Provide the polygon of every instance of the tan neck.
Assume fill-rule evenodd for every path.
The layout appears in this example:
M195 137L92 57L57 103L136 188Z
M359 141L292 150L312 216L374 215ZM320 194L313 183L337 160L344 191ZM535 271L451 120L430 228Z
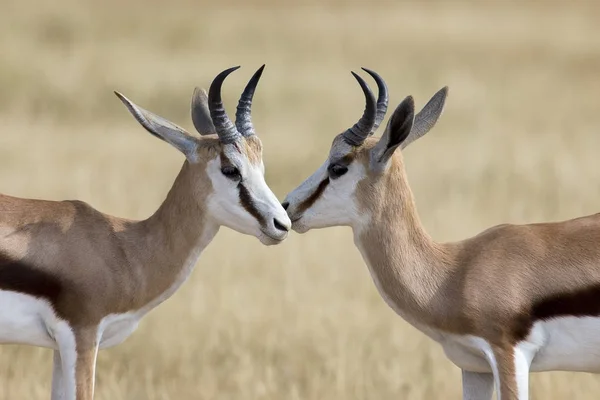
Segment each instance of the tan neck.
M144 283L142 303L170 296L190 274L202 251L215 236L219 226L206 215L207 198L212 189L209 179L199 168L192 168L186 160L165 200L156 212L149 218L134 224L132 232L135 237L131 243L133 248L130 256L133 260L132 267L139 272ZM203 176L196 176L201 172Z
M390 171L378 179L384 179L372 186L357 189L357 194L363 201L362 207L370 212L370 220L364 224L362 228L354 227L355 243L369 267L373 278L379 290L390 306L407 319L437 325L448 311L441 309L447 300L444 288L452 270L452 251L448 246L436 243L430 238L423 228L417 214L412 193L408 185L401 161L392 164Z

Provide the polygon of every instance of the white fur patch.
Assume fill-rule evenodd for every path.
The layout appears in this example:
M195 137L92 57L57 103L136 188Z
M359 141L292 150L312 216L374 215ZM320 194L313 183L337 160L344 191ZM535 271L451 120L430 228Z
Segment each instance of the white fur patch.
M277 228L274 223L275 218L281 224L287 227L291 226L291 221L277 198L266 183L264 177L264 167L262 163L252 164L246 157L226 146L225 151L226 155L234 166L238 168L242 176L242 185L246 188L254 206L266 222L262 227L256 217L249 213L240 202L240 193L239 182L233 181L222 174L220 157L207 162L207 173L213 187L213 191L208 199L208 213L217 223L241 233L258 237L265 244L273 244L272 240L277 242L287 238L287 231L283 231Z
M56 348L55 342L47 329L54 329L58 321L50 304L45 300L21 293L10 291L0 290L0 343L25 344L49 348Z
M485 340L479 337L469 335L465 336L446 334L441 334L442 338L440 342L448 358L456 365L460 368L471 372L488 373L492 373L496 366L490 364L490 360L495 365L495 359L490 344Z
M560 371L574 371L594 373L600 372L600 317L562 317L550 320L536 322L527 338L516 345L514 356L515 377L519 393L519 399L527 399L529 391L529 372ZM490 346L484 339L471 336L463 336L444 334L439 334L442 338L440 342L448 358L459 367L467 371L478 372L493 372L497 376L497 370Z
M52 328L54 337L58 346L60 353L61 365L62 385L61 392L65 399L76 399L76 367L77 361L76 340L72 328L64 321L58 321ZM53 392L58 392L58 390L53 390Z
M308 178L297 188L286 196L286 201L290 203L289 212L293 218L299 218L294 224L294 230L302 233L312 229L317 229L335 226L352 226L359 231L368 219L368 215L361 214L358 209L355 194L357 183L364 178L366 173L364 165L358 162L351 163L348 167L348 172L336 179L331 179L325 189L316 201L300 215L295 215L296 208L317 191L319 186L328 176L329 161L326 161L315 173Z
M596 373L600 372L600 317L563 317L546 321L541 321L536 323L532 332L543 332L544 342L533 359L531 367L531 371L576 371ZM532 341L529 336L526 341Z
M532 354L522 350L521 348L517 347L514 352L514 361L515 375L519 400L529 400L529 383L530 361L530 357Z

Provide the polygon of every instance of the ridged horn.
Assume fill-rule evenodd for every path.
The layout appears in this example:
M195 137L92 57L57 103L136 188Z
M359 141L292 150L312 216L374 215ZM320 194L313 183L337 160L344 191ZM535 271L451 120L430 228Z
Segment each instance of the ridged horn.
M233 123L228 117L224 108L221 96L221 89L223 82L228 75L241 67L237 66L225 70L215 77L209 89L208 100L210 115L220 140L222 143L226 144L234 142L239 139L241 135L237 130Z
M371 133L376 120L377 109L375 97L367 84L360 76L353 72L352 74L358 82L365 96L366 105L362 116L357 123L343 133L343 137L348 144L355 146L360 146Z
M377 111L374 125L371 132L371 136L377 129L381 123L384 119L387 111L389 98L387 85L381 76L372 70L363 67L362 69L370 75L375 80L378 87Z
M255 131L251 119L251 111L252 101L255 90L263 72L265 65L263 64L253 75L246 86L239 100L236 112L236 120L235 124L238 131L241 135L246 137L255 135Z

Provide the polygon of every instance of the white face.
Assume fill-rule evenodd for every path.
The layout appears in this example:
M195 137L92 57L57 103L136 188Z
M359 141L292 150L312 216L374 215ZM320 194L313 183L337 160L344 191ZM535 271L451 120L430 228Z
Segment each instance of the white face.
M350 226L355 227L367 217L359 212L355 195L357 185L366 175L366 170L362 163L352 160L352 147L344 142L335 140L328 159L319 169L299 186L287 195L284 204L292 222L292 227L296 232L303 233L309 230L334 226Z
M266 183L264 177L264 166L260 153L249 157L243 143L224 144L222 157L217 157L207 163L207 173L212 183L213 191L208 200L209 215L219 223L241 233L256 236L263 244L268 245L278 244L286 238L291 225L290 219L278 200Z

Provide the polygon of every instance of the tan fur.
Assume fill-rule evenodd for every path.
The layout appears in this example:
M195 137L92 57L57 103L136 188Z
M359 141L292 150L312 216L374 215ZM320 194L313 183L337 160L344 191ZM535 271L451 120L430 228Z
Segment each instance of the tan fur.
M250 163L254 165L258 165L262 159L262 145L260 140L257 136L253 135L248 137L242 142L244 146L244 151Z
M61 295L60 304L54 305L73 326L95 326L105 315L138 310L169 288L178 275L187 255L195 244L205 222L203 203L212 190L210 181L205 172L206 162L220 153L220 145L217 139L203 139L199 150L200 162L192 164L186 161L165 200L155 214L143 221L134 221L106 215L79 201L51 201L24 199L0 195L0 255L12 258L19 254L16 260L51 274L63 283L66 289Z
M377 273L388 287L387 291L402 307L421 320L425 320L434 327L448 332L481 336L499 345L511 339L506 329L512 326L514 319L531 308L534 302L552 295L573 291L600 283L600 213L563 222L522 225L502 225L491 228L474 237L459 242L439 244L433 241L425 232L418 217L412 194L405 175L401 152L394 155L391 167L381 176L369 176L357 185L356 196L364 211L371 213L372 219L368 229L361 234L361 240ZM364 163L368 162L367 150L375 144L372 138L361 150L359 160ZM539 279L540 276L552 276L554 279Z
M97 333L94 329L80 330L76 335L77 357L75 373L76 383L76 396L77 400L92 400L94 392L95 370L97 351Z
M528 322L535 305L549 298L575 293L600 284L600 214L560 222L523 225L500 225L489 229L472 238L452 243L435 243L422 228L404 169L402 154L398 150L393 156L387 170L374 172L369 166L371 150L379 138L368 138L364 145L347 154L357 162L363 163L367 176L357 184L355 194L360 213L370 216L369 222L363 230L357 233L357 242L386 301L408 321L429 331L463 335L471 335L485 339L492 346L498 367L503 400L517 398L514 361L514 347L517 341L524 339L519 334L528 332ZM341 138L334 141L331 154L343 155Z

